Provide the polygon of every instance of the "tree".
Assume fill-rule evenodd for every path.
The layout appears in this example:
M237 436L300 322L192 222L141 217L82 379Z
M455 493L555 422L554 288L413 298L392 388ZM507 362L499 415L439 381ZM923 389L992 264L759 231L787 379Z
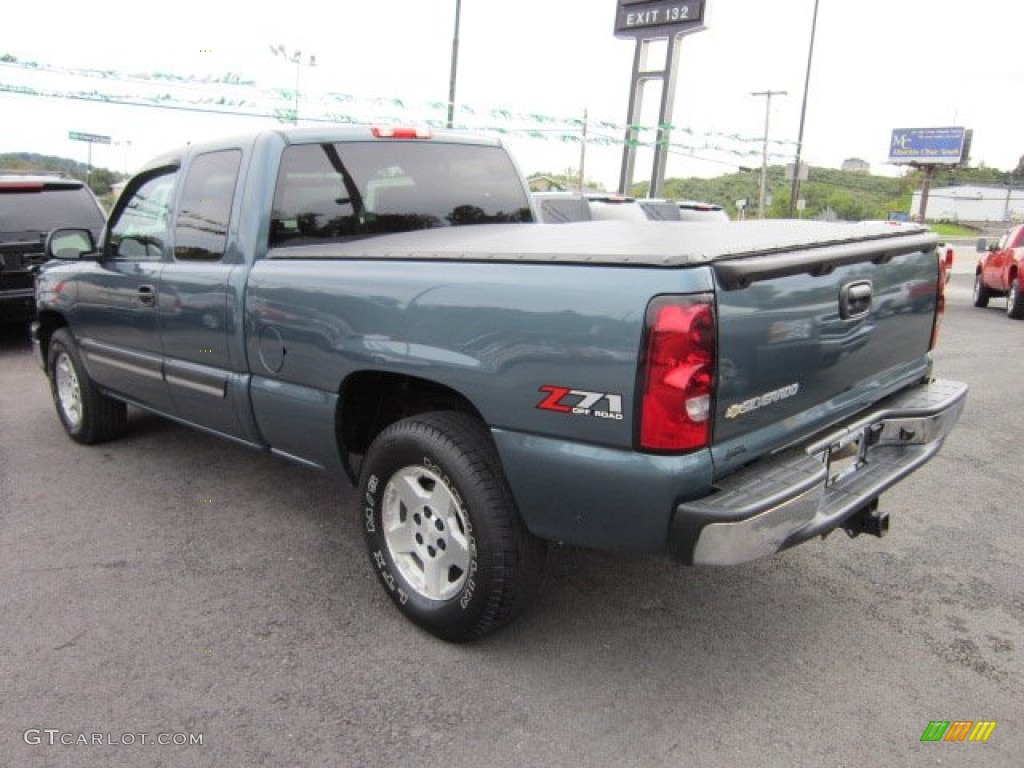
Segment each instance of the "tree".
M528 182L532 191L552 191L556 190L579 191L579 173L570 167L566 172L551 173L547 172L535 172L528 177ZM604 186L599 182L591 180L585 180L585 190L601 192L605 191Z
M99 197L111 194L113 185L125 179L125 175L103 167L94 167L90 170L86 164L71 159L32 153L21 152L0 154L0 168L19 171L56 171L84 182L88 177L90 189Z
M121 175L109 170L105 168L93 168L89 177L90 187L97 196L103 196L109 194L112 190L113 185L119 181Z

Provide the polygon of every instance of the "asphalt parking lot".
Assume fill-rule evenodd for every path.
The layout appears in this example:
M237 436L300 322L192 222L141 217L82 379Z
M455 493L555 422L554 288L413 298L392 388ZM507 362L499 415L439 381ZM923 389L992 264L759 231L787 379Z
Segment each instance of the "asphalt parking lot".
M474 768L485 766L1019 766L1024 752L1024 527L1021 523L1023 323L1007 320L998 299L986 311L970 307L970 276L959 269L952 281L936 369L941 376L970 382L971 394L959 427L936 459L882 498L893 528L885 539L834 535L757 563L729 569L681 568L665 560L553 547L543 592L530 613L496 636L469 646L447 646L403 620L379 589L364 553L353 494L341 481L133 412L127 438L88 449L66 439L21 329L0 331L0 766L442 766ZM987 743L922 743L924 729L933 721L997 721Z

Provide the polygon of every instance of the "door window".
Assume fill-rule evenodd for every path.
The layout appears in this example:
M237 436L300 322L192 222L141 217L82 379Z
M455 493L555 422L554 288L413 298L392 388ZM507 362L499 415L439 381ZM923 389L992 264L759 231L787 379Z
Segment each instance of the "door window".
M109 253L111 258L122 260L148 261L161 259L166 240L171 199L176 175L175 168L151 177L135 189L126 203L120 208L111 224L109 239L110 246Z

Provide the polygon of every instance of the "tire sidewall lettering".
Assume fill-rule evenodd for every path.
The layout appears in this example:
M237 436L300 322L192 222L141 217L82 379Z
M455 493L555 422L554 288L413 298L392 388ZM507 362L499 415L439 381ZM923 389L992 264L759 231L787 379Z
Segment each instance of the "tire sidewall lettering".
M455 499L463 511L466 534L471 554L466 581L459 595L451 599L456 600L463 611L468 610L477 587L475 576L478 570L477 557L477 549L472 522L472 516L470 508L464 499L458 488L451 480L448 474L440 463L429 456L423 456L423 466L438 477Z
M432 611L452 609L465 613L473 607L473 599L479 585L476 576L478 572L478 552L472 524L469 506L441 462L429 456L422 456L422 466L438 477L461 507L471 556L468 566L466 579L459 593L446 601L434 601L417 595L405 582L393 564L381 523L383 495L391 476L402 468L416 462L403 462L389 463L387 471L369 473L366 481L363 496L363 527L366 536L371 543L371 559L383 584L393 599L405 609L415 606Z
M363 459L358 493L359 517L372 567L390 600L408 620L441 639L458 643L482 638L516 618L540 584L546 546L523 526L486 424L473 415L455 410L441 410L406 417L390 424L373 437Z

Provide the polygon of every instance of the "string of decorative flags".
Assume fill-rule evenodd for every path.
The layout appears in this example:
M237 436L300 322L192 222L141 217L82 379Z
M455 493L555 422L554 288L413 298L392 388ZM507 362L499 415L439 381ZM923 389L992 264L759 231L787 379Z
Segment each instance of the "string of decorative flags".
M0 54L0 93L52 99L71 100L225 115L273 119L283 123L295 122L298 103L301 123L390 123L411 121L437 128L447 125L447 101L410 101L404 98L367 96L344 93L262 86L253 78L230 72L216 76L187 75L169 72L123 72L111 69L65 67L20 60L10 54ZM557 116L502 107L486 108L458 103L455 110L455 128L542 141L580 144L586 135L587 146L626 146L652 148L658 145L660 131L669 136L668 148L693 156L698 152L712 152L739 160L761 155L764 138L709 131L698 131L679 125L628 125L607 120ZM794 142L775 139L768 142L772 159L788 160ZM48 86L38 82L45 79L62 81Z

